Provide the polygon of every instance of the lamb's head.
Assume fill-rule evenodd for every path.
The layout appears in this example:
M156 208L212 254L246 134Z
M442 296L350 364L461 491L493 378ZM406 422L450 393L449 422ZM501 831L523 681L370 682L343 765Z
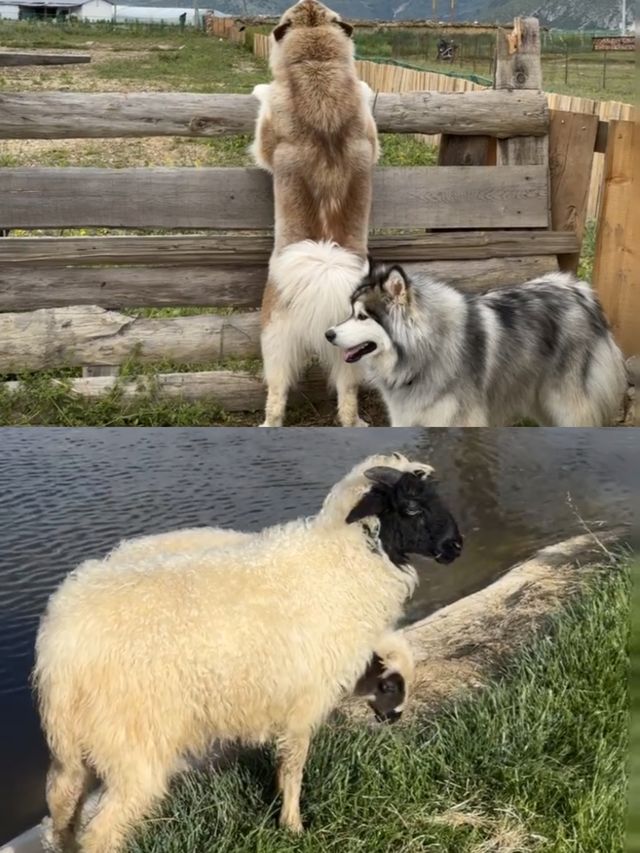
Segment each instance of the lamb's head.
M358 682L354 691L355 695L364 697L373 711L377 721L384 723L393 723L399 720L406 706L413 677L414 665L410 648L400 632L388 634L376 648L365 672Z
M437 562L447 564L452 562L461 554L463 541L455 519L439 495L435 483L425 468L416 466L414 470L409 471L387 466L375 466L363 471L364 475L372 485L361 495L346 517L347 524L363 522L367 519L376 519L377 539L386 556L396 565L401 567L410 565L409 554L435 558Z

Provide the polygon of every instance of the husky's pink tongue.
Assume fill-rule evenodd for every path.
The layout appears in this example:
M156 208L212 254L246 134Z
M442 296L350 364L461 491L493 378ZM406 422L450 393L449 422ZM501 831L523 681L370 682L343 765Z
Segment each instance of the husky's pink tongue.
M362 349L362 345L352 347L345 350L343 354L343 357L346 362L349 362L351 358L355 355Z

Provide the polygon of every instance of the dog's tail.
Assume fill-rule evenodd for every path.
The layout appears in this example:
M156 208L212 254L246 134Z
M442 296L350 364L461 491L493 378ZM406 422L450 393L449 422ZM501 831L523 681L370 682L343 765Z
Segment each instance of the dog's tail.
M370 262L330 241L319 241L305 240L288 246L271 259L269 273L272 282L278 290L282 304L288 307L295 315L294 322L314 340L324 341L324 331L347 318L350 311L350 297L368 270Z

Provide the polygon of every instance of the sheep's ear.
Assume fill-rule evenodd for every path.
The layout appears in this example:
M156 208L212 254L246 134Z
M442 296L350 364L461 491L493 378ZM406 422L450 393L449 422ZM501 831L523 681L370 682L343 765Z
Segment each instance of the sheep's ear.
M364 472L365 477L375 483L390 487L394 487L398 483L404 472L396 470L398 469L385 466L375 466L375 467L368 469Z
M273 35L276 42L280 41L291 26L291 21L286 21L276 26L273 31Z
M346 517L346 523L349 524L359 521L365 518L379 515L384 509L385 502L383 496L376 489L372 489L363 495L359 502L355 505Z

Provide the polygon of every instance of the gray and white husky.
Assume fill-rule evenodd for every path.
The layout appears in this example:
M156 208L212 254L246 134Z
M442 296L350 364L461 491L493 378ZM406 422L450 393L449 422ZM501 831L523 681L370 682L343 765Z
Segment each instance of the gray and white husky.
M565 274L550 274L522 285L471 295L423 275L410 278L401 266L375 265L371 260L369 272L353 294L351 316L325 333L328 340L342 349L346 363L362 362L366 379L381 392L393 426L506 426L522 418L531 418L542 424L558 426L599 426L611 423L619 411L627 386L623 357L612 336L600 304L590 286Z

